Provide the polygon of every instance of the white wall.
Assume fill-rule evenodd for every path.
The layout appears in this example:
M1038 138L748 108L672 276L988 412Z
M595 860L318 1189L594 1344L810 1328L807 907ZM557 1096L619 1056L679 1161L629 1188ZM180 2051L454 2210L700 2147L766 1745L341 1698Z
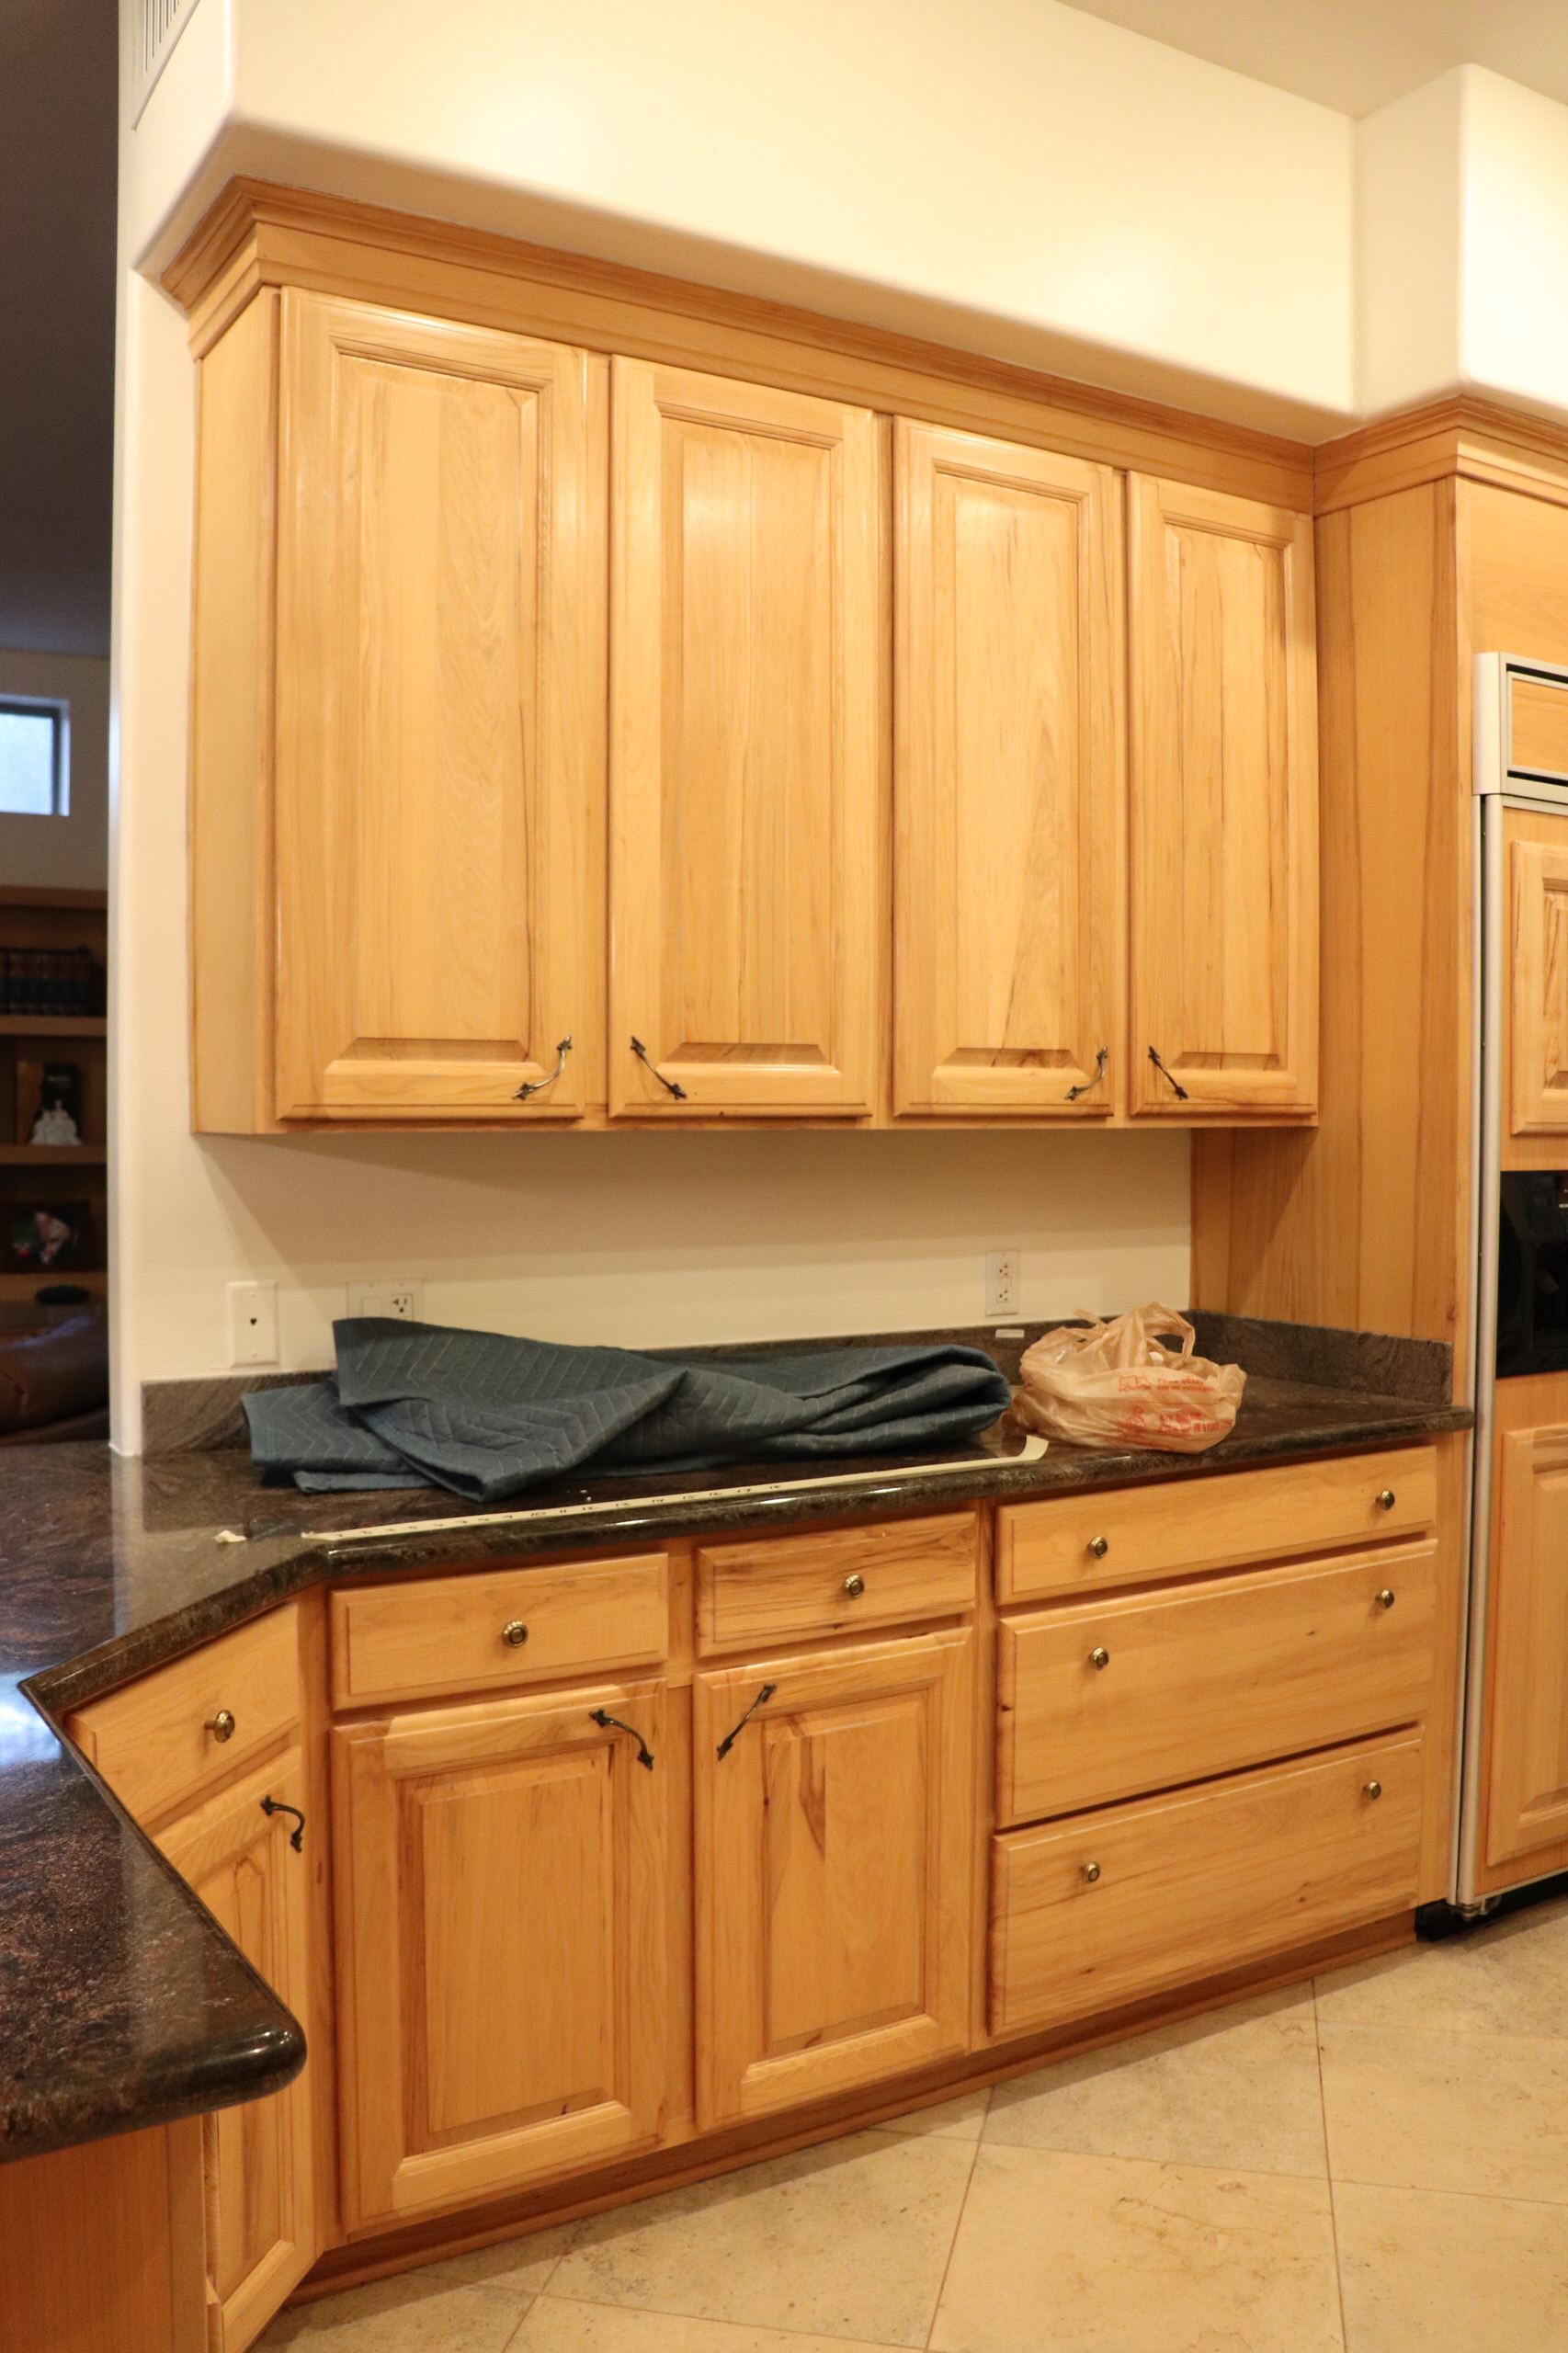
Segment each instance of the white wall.
M108 850L108 810L109 662L99 658L0 650L0 699L23 698L65 702L70 708L68 813L62 816L33 817L0 813L0 884L76 889L105 887Z

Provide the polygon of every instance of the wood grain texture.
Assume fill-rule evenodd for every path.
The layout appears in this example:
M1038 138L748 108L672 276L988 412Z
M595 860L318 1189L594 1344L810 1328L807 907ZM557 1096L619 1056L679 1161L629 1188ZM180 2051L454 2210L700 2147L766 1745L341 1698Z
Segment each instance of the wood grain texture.
M668 1638L667 1556L660 1552L611 1561L577 1563L545 1571L528 1566L367 1587L337 1588L331 1597L334 1704L341 1710L448 1696L578 1674L662 1663ZM506 1639L509 1625L527 1629L521 1642Z
M74 1712L67 1720L68 1732L135 1818L145 1827L220 1784L288 1738L299 1723L301 1707L296 1605L289 1603ZM222 1741L211 1727L222 1710L234 1717L233 1733Z
M1568 688L1539 679L1512 676L1508 683L1509 767L1559 781L1568 780Z
M667 1790L657 1775L664 1733L664 1686L656 1679L401 1715L334 1733L338 1980L345 2220L349 2230L599 2163L659 2137L665 2110ZM593 1718L600 1709L634 1724L656 1761L643 1770L631 1735Z
M1315 510L1321 515L1454 477L1546 503L1568 506L1568 430L1553 420L1532 416L1471 393L1459 393L1381 420L1321 446L1314 451Z
M1006 1620L999 1630L997 1819L1004 1827L1178 1785L1423 1720L1433 1704L1437 1549L1431 1540L1257 1574L1216 1579Z
M208 2344L202 2285L201 2124L191 2119L171 2126L109 2139L0 2166L0 2343L16 2353L206 2353Z
M1543 1851L1568 1847L1568 1664L1564 1657L1563 1627L1568 1621L1568 1423L1499 1427L1495 1461L1495 1539L1492 1566L1492 1668L1486 1733L1490 1765L1485 1819L1485 1859L1491 1867L1525 1864L1527 1877L1552 1865ZM1497 1393L1506 1421L1510 1383L1502 1383Z
M275 1108L279 1120L425 1119L465 1113L514 1121L567 1119L600 1096L607 368L582 351L290 290L283 298L281 372L285 461L279 516L276 820L278 971Z
M991 2024L999 2035L1085 2016L1206 1972L1413 1905L1417 1877L1423 1786L1421 1739L1410 1734L1034 1829L1013 1832L994 1841Z
M222 2110L202 2120L207 2220L206 2247L210 2353L242 2353L267 2323L319 2253L314 2182L314 2053L303 2072L285 2092ZM307 1840L313 1825L303 1755L293 1748L165 1827L156 1843L280 2000L313 2032L311 1864L290 1845L295 1824L288 1814L264 1812L267 1798L304 1812Z
M696 1677L695 1711L698 2124L704 2129L844 2091L967 2048L969 2042L974 1634L958 1631L794 1657L767 1657ZM722 1757L718 1748L748 1708L750 1720Z
M1193 1150L1193 1303L1234 1313L1446 1340L1454 1346L1456 1381L1463 1381L1469 1298L1471 889L1467 641L1460 619L1455 485L1438 483L1325 517L1317 527L1321 731L1323 1035L1319 1118L1315 1132L1200 1136Z
M237 178L226 188L165 272L163 282L191 316L193 341L199 351L264 285L295 282L373 301L415 300L433 313L539 334L664 364L724 372L962 428L979 428L1096 461L1119 462L1311 511L1313 454L1303 444L945 346L779 303L312 192Z
M1503 817L1506 938L1501 1156L1504 1167L1561 1165L1568 1126L1568 816L1507 809Z
M901 418L895 425L894 1111L1047 1114L1104 1122L1124 1092L1121 990L1125 951L1125 671L1120 479L1108 469L968 433L942 432Z
M1437 1510L1436 1454L1427 1446L1228 1473L1195 1483L1176 1495L1165 1484L1070 1495L998 1508L996 1518L996 1591L1001 1604L1125 1586L1421 1533L1433 1527Z
M856 1634L864 1628L967 1611L975 1602L978 1526L973 1510L744 1542L700 1545L696 1553L698 1650L705 1654L762 1643Z
M674 1120L699 1112L869 1114L878 1103L885 931L884 588L881 438L870 412L619 358L614 362L614 533L611 637L610 1108Z
M1131 964L1129 1091L1133 1114L1176 1120L1215 1112L1312 1113L1318 1097L1318 796L1312 525L1292 513L1135 475L1130 483Z

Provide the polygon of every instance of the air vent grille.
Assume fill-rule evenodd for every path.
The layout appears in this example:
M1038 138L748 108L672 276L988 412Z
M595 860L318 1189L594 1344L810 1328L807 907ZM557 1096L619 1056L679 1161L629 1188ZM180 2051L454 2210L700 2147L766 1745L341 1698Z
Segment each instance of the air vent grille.
M138 0L133 20L134 54L131 62L134 88L132 120L138 119L180 35L199 0Z

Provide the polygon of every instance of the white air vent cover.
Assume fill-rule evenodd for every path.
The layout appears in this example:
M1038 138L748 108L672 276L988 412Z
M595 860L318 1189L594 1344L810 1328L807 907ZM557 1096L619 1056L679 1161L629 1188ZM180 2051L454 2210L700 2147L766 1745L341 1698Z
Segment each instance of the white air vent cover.
M132 17L133 55L131 61L133 92L132 122L138 119L165 63L199 0L137 0Z

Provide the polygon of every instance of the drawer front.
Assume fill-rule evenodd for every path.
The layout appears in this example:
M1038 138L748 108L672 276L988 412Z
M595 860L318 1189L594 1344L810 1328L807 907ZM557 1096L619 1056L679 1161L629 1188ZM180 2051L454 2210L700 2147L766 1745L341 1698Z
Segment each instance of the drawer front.
M1012 1833L993 1841L990 2021L994 2035L1010 2037L1094 2014L1413 1909L1416 1900L1422 1794L1422 1740L1412 1734L1082 1817L1063 1824Z
M968 1609L976 1601L977 1524L973 1512L958 1512L761 1541L700 1547L697 1552L698 1645L704 1654L776 1640L824 1636Z
M1099 1587L1117 1586L1423 1532L1436 1524L1437 1456L1428 1447L1309 1462L1134 1488L1083 1493L997 1511L996 1595L1005 1603Z
M70 1718L67 1728L128 1810L142 1824L157 1820L280 1742L301 1721L301 1696L297 1609L289 1604L92 1703Z
M1376 1549L1355 1557L1044 1610L999 1625L997 1822L1022 1823L1189 1781L1419 1719L1429 1702L1435 1647L1436 1546L1430 1542Z
M609 1561L589 1561L555 1568L517 1567L365 1588L337 1588L331 1597L333 1697L336 1708L350 1708L527 1684L584 1670L661 1663L668 1648L667 1557L663 1552Z

